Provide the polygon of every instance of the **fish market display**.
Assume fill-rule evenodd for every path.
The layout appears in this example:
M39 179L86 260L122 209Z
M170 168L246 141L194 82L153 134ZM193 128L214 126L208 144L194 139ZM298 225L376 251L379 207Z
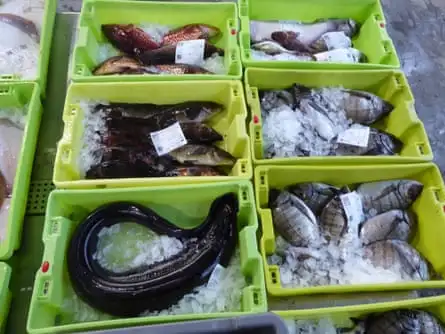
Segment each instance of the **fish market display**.
M156 25L112 24L106 24L101 26L103 34L115 49L111 49L104 46L100 47L99 63L93 71L93 75L117 75L122 74L171 75L194 74L225 74L224 51L211 43L221 37L221 31L214 26L203 24L191 24L173 29L167 26Z
M223 136L205 123L215 115L222 111L224 107L216 103L203 101L193 101L169 105L114 103L80 103L85 113L83 143L78 162L81 175L89 179L108 178L153 177L188 176L216 176L227 175L236 162L236 158L214 144L223 141ZM170 147L172 139L175 145Z
M369 92L346 89L339 87L311 88L295 84L289 89L260 91L260 96L263 136L263 153L265 158L277 158L303 156L344 156L397 155L402 151L403 143L393 135L372 126L390 114L394 108L390 103Z
M0 244L5 237L13 192L13 188L21 150L25 123L26 121L25 109L18 108L0 109Z
M158 313L173 307L186 295L191 296L199 294L198 287L215 285L224 275L235 251L237 240L237 218L238 204L235 194L228 193L215 199L204 222L196 228L184 229L174 225L150 209L135 203L117 202L104 205L93 211L76 229L70 243L67 256L68 272L75 292L82 300L95 309L114 316L137 316L145 312ZM134 254L132 261L128 257L121 262L120 269L116 269L116 261L107 262L104 258L113 248L113 243L109 241L108 245L99 249L100 243L108 244L103 238L110 235L110 229L116 230L115 226L127 221L131 221L150 230L145 242L141 241L139 245L140 254ZM118 244L114 249L119 257L121 248ZM148 249L156 250L157 254L144 252Z
M0 38L0 75L10 75L22 79L35 79L38 74L38 65L40 50L40 39L42 24L44 13L44 1L40 0L35 1L17 0L11 0L7 1L3 1L0 7L0 28L2 31Z
M276 233L276 252L268 257L269 264L279 266L281 286L290 287L329 285L387 283L402 281L421 281L430 280L433 274L426 259L409 243L417 230L417 216L411 209L412 205L422 193L423 184L412 180L393 180L387 181L360 184L354 191L350 186L339 187L322 183L309 183L293 184L283 190L270 189L269 204L272 214L273 226Z
M357 22L351 19L322 19L311 23L306 23L295 21L259 21L251 20L250 25L251 49L253 59L264 60L313 61L324 62L353 63L366 62L367 58L363 53L353 47L352 39L358 35L359 29Z
M314 334L412 334L441 334L445 333L445 329L441 321L432 314L423 310L409 309L399 309L378 314L369 314L362 319L350 318L351 322L355 324L351 328L339 327L330 318L322 318L318 320L304 320L284 319L288 330L289 334L309 333Z

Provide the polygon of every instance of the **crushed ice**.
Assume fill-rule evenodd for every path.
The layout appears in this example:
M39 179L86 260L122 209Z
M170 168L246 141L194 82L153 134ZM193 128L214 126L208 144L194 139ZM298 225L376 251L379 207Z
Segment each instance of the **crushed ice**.
M263 153L266 158L274 158L300 156L322 156L331 155L336 146L333 140L338 135L350 127L351 121L347 119L345 111L338 106L333 105L331 109L326 115L319 112L309 106L306 107L304 112L297 108L293 109L287 105L281 105L270 110L262 109L263 127ZM332 101L335 101L335 96L332 96ZM267 102L265 100L262 105Z
M317 320L301 320L287 319L283 319L286 325L289 334L337 334L337 328L331 320L326 318L324 318Z
M87 100L79 100L78 104L83 113L83 126L84 132L81 140L82 146L81 146L78 158L78 169L80 178L85 178L86 172L93 166L100 163L101 157L94 153L102 147L100 135L98 133L103 131L106 127L105 120L105 115L100 111L93 112L95 106L99 103L108 104L108 102Z
M2 32L0 36L0 75L11 75L16 76L22 79L35 79L38 74L38 64L40 49L40 41L38 36L31 36L12 25L5 22L0 22L0 28ZM38 0L29 1L25 0L10 0L2 3L0 7L1 13L5 13L17 15L32 21L36 26L38 32L41 33L42 22L44 15L44 0Z

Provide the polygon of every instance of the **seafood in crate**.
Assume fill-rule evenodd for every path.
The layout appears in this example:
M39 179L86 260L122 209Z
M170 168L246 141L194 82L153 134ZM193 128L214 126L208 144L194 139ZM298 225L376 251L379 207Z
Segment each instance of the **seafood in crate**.
M203 122L222 110L223 106L216 103L195 101L171 105L135 104L112 103L106 104L95 104L92 108L87 105L84 110L86 114L85 131L82 151L79 157L79 164L86 163L84 175L87 179L104 178L161 177L178 176L213 176L226 175L223 170L217 170L218 166L232 168L236 160L231 154L211 144L222 141L222 135ZM169 150L169 141L176 136L180 138L179 142ZM95 137L97 146L93 145ZM163 134L159 131L168 131ZM102 125L98 129L97 124Z
M328 0L300 0L296 2L285 0L239 0L238 4L241 26L239 40L243 65L248 68L317 69L395 69L401 66L393 43L386 29L386 24L381 2L377 0L365 0L359 1L339 0L334 3Z
M255 172L257 204L263 229L261 248L266 271L266 281L269 292L274 296L290 296L303 294L412 289L444 286L442 261L435 253L441 247L436 236L445 234L445 222L441 207L445 194L440 174L433 164L413 165L333 166L282 166L258 167Z
M366 62L366 56L360 51L352 47L353 45L352 40L359 32L359 25L352 19L321 19L311 23L306 23L295 21L258 21L254 20L250 21L251 50L252 58L260 60L276 60L315 61L324 62L351 63Z
M171 74L175 75L188 74L225 74L224 61L224 50L213 45L209 40L219 38L222 32L216 27L204 24L191 24L173 29L163 26L138 26L131 24L104 24L101 29L107 39L122 55L115 55L105 60L93 70L93 75L143 74Z
M360 164L405 163L428 161L432 160L432 152L425 129L414 108L414 98L404 75L400 71L290 70L280 70L248 68L245 75L247 103L251 110L250 134L254 163L264 165L328 164L335 163L348 164L353 161Z
M236 82L213 81L188 84L187 82L111 83L107 85L93 84L73 84L68 94L64 117L65 129L57 151L54 181L57 186L68 186L100 184L123 186L139 184L155 184L199 182L206 179L210 181L226 181L231 177L247 178L250 173L249 160L249 143L245 128L246 113L240 84ZM197 87L192 95L189 91L191 86Z
M279 90L260 91L261 110L263 125L264 157L269 158L278 158L298 156L345 156L368 155L395 155L401 152L403 144L398 138L384 131L371 126L389 115L395 107L390 103L369 92L346 89L339 87L316 88L312 89L301 85L296 84L287 89Z
M50 263L53 270L47 272L37 271L28 321L28 332L73 332L103 328L104 323L109 328L237 315L243 312L266 312L264 281L261 262L256 243L257 220L253 205L252 185L247 181L208 184L162 187L97 190L56 190L50 195L44 232L45 249L42 261ZM44 287L49 283L57 294L49 293Z
M73 54L72 80L77 81L104 82L137 81L160 81L239 79L242 75L242 69L237 41L237 26L236 3L210 3L153 2L100 0L83 4L79 22L79 33Z
M34 1L19 0L15 1L6 1L1 3L0 10L0 26L3 33L0 39L1 52L0 53L0 76L9 77L27 80L36 80L39 74L40 42L41 36L45 5L44 1L40 0Z

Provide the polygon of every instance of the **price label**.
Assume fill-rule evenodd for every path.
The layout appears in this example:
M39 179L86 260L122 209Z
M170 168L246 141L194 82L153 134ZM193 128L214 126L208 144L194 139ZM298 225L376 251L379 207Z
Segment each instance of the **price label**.
M355 191L349 193L340 195L340 199L342 203L347 219L350 225L354 226L358 226L361 222L364 216L363 210L363 206L361 198L359 194Z
M207 284L207 287L213 287L217 286L220 282L222 278L225 268L219 264L217 264L214 269L211 275Z
M321 37L324 41L328 50L344 48L348 48L351 47L351 39L343 32L335 31L333 32L328 32L322 35Z
M367 147L368 145L370 132L370 128L364 126L362 127L358 127L350 128L339 134L337 138L337 143L342 144L353 146L362 147Z
M183 41L179 42L176 47L175 59L175 63L185 64L192 65L200 65L204 58L205 39L200 39L196 40Z
M152 141L158 155L161 156L166 154L178 148L187 144L187 141L185 137L179 122L176 122L168 127L158 131L152 132L150 134Z

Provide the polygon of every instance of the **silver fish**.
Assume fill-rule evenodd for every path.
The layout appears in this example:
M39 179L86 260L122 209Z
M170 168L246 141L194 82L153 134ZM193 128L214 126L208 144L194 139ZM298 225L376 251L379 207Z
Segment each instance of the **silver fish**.
M370 216L374 216L388 211L397 209L402 210L407 210L419 196L424 188L422 183L412 180L393 180L389 181L380 181L361 184L356 191L362 198L364 213Z
M436 317L429 313L421 310L416 310L402 309L400 310L396 310L370 316L365 320L366 332L368 334L444 334L445 330L443 326Z
M414 248L406 242L398 240L385 240L383 241L378 241L370 244L365 247L365 258L369 259L375 266L382 267L399 273L403 280L425 281L430 279L428 264L421 254Z
M300 183L288 187L288 191L303 200L303 201L311 210L314 214L318 216L324 208L334 196L341 192L340 189L330 185L322 183Z
M188 144L173 150L168 155L178 162L182 164L196 165L207 166L232 166L236 163L236 158L229 153L225 151L214 146L201 145L197 144Z
M335 149L333 154L341 156L373 155L387 155L387 156L399 154L403 147L403 142L391 134L385 132L374 128L369 128L369 134L368 143L366 147L362 147L349 145L338 143Z
M411 239L416 229L417 223L417 217L412 211L392 210L376 216L361 224L359 233L362 241L365 245L378 241L394 239L409 242Z
M357 22L351 19L328 19L324 20L320 20L310 23L303 23L295 21L250 21L250 28L251 40L254 42L259 42L265 40L270 40L273 32L281 32L290 31L295 33L300 43L304 44L308 46L320 38L324 33L332 31L343 31L347 36L351 37L357 34L359 28Z
M340 49L335 49L319 53L314 54L315 61L326 62L349 63L363 63L367 62L367 58L364 53L357 49L353 48L338 48Z
M280 45L279 43L272 41L263 41L251 45L252 49L265 52L265 53L270 55L274 55L282 53L296 54L296 52L294 51L288 50Z
M353 45L350 37L346 35L343 31L335 31L333 32L328 32L323 34L320 38L310 45L311 50L315 52L321 52L341 48L349 48Z
M340 109L344 110L347 118L356 123L364 125L369 125L388 115L393 110L393 106L379 97L368 92L333 87L312 89L303 85L295 84L291 89L295 97L298 107L303 100L311 100L313 107L320 111L332 111L336 112Z
M320 225L324 233L325 237L329 240L339 240L348 230L348 221L343 205L339 196L335 196L335 197L331 199L321 212L320 219Z
M268 91L260 91L261 102L261 106L262 110L268 112L272 110L281 106L286 105L292 106L295 104L293 95L289 91L283 90L272 90Z
M303 201L294 195L286 191L281 191L276 198L271 200L272 213L274 226L278 233L286 240L294 246L299 247L304 247L319 243L320 239L320 235L316 217L310 209L305 205ZM272 197L276 195L278 191L274 191L275 195L271 194Z

